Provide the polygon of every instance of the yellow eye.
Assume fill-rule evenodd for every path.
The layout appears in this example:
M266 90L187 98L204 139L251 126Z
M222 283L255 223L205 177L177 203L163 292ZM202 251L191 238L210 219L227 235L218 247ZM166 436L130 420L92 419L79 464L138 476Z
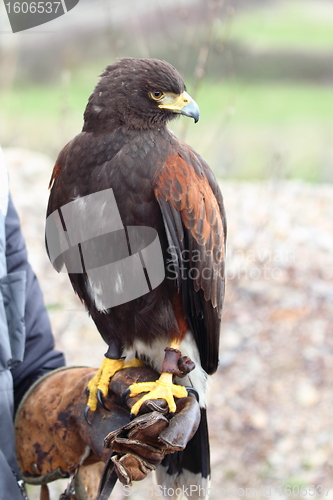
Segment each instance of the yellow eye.
M155 90L149 94L151 98L153 98L155 100L161 100L164 96L165 95L162 91L156 90Z

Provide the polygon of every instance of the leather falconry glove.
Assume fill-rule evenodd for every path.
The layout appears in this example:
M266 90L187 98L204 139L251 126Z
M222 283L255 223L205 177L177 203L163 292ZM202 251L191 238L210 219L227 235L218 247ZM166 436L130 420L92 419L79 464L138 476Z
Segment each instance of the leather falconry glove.
M118 477L123 484L130 484L132 480L141 480L163 460L165 454L184 449L198 427L200 419L200 410L197 401L191 396L177 400L177 411L173 416L168 414L163 400L147 401L141 409L147 412L131 420L130 408L141 396L125 398L130 384L156 380L156 372L147 367L127 368L116 373L110 381L108 396L104 400L108 410L101 406L90 416L91 422L87 423L84 413L87 401L86 388L97 369L84 367L60 368L41 378L32 386L23 399L17 412L15 420L17 455L23 479L29 484L45 484L58 478L71 477L78 498L77 490L81 491L79 498L88 499L86 489L80 482L78 471L81 465L87 466L101 462L107 462L110 458L110 447L112 451L111 459ZM94 494L88 489L89 498L95 498Z
M113 450L117 454L111 457L118 477L123 484L130 485L133 480L138 481L144 479L148 473L155 469L161 462L166 454L184 450L187 444L194 435L200 422L200 411L199 404L193 396L177 399L176 412L172 417L168 412L168 408L166 402L162 400L149 400L142 407L141 414L123 427L110 432L104 439L104 446ZM124 380L115 380L110 386L119 392L120 387L114 387ZM127 404L131 407L135 402L134 398L127 398Z

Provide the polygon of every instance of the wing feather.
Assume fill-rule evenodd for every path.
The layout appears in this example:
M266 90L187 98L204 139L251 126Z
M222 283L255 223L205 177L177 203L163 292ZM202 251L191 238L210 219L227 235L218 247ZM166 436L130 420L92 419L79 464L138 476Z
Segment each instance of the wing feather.
M224 272L226 223L222 197L216 180L205 161L189 147L183 145L179 153L169 155L163 167L156 176L154 189L156 198L160 206L168 239L168 244L176 250L177 260L174 264L178 289L181 293L185 316L190 325L199 349L203 368L210 374L216 370L218 362L219 334L224 290Z

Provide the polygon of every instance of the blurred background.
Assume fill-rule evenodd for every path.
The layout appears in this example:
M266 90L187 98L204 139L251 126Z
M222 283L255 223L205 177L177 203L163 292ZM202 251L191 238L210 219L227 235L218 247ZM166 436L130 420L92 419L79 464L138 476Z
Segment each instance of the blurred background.
M100 73L107 64L122 56L155 57L168 60L181 72L191 93L200 104L201 114L200 128L178 122L179 128L188 127L188 140L203 153L219 177L236 179L265 179L271 177L300 178L316 182L333 181L332 161L333 157L331 118L333 110L333 97L331 85L333 74L333 3L329 0L159 0L155 2L141 2L137 0L81 0L74 10L50 23L14 35L6 33L9 25L3 5L0 25L1 63L0 85L1 141L4 147L20 146L41 151L54 157L66 141L80 130L83 110Z
M183 75L189 92L199 105L202 114L197 125L183 117L172 124L172 130L206 158L219 180L224 197L228 220L227 288L221 336L220 367L211 382L209 409L212 455L212 500L241 498L333 498L333 489L330 485L333 471L333 331L333 0L159 0L152 2L133 0L81 0L73 10L48 24L12 35L4 6L0 7L0 142L6 154L14 199L19 212L32 264L41 282L55 335L57 347L66 353L68 364L100 365L105 345L73 293L66 276L57 274L47 260L44 247L44 219L48 195L47 186L57 154L68 141L81 130L85 105L105 66L122 56L155 57L171 62ZM151 479L133 488L129 498L147 498ZM31 488L31 499L38 498L36 488ZM123 498L119 487L114 497Z

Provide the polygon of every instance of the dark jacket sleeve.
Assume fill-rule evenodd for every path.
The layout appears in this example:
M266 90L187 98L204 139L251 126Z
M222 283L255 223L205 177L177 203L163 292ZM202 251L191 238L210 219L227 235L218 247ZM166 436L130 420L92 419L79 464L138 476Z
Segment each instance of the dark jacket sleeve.
M14 389L15 409L26 391L35 380L44 374L54 369L64 366L65 362L63 354L54 349L54 341L48 316L43 300L42 293L38 281L29 264L27 258L27 253L23 237L21 233L18 216L10 197L6 221L6 250L7 270L8 274L17 271L25 270L26 274L25 319L26 339L24 357L23 361L17 366L12 371L14 383Z

